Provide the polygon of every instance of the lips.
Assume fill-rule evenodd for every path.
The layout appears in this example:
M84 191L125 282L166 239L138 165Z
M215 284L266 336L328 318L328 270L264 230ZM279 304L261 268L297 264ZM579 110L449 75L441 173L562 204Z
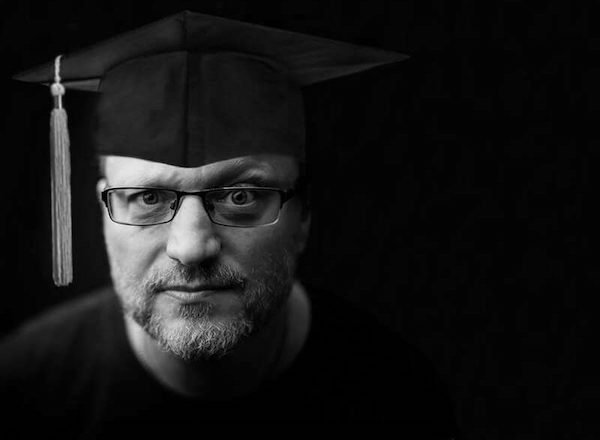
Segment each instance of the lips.
M188 304L202 301L213 295L233 290L235 286L217 285L200 285L196 286L169 286L163 289L161 292L180 302Z
M211 291L231 289L235 287L231 285L207 284L203 285L192 286L182 285L172 285L164 287L163 290L168 291L192 292L205 291Z

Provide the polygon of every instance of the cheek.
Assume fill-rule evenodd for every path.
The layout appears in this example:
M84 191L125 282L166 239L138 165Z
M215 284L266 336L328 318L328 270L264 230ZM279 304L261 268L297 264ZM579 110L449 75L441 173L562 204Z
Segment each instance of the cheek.
M242 265L246 271L261 267L272 262L273 259L282 259L284 253L293 254L295 250L292 230L282 223L268 227L252 229L242 229L238 230L227 239L227 241L223 241L223 251L225 255L233 257L237 263Z
M144 272L149 267L150 267L164 246L160 231L154 230L151 228L139 228L131 226L117 225L109 220L104 222L104 234L109 260L114 269L121 271L126 271L132 274Z

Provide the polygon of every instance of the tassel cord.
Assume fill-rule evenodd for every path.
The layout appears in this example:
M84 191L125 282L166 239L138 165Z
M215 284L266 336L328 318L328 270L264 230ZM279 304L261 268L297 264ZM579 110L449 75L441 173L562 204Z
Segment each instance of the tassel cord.
M50 124L51 183L52 222L53 266L53 281L58 286L65 286L71 283L73 278L72 261L72 232L71 209L71 190L70 142L69 138L67 114L62 105L62 97L65 92L64 86L60 83L60 55L55 62L55 81L51 86L51 93L54 99L54 108L51 113Z

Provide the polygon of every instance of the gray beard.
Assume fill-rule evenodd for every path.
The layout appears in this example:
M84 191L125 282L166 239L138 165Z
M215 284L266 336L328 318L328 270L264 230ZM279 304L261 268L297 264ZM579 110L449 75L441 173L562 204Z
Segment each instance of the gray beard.
M120 299L125 315L130 317L148 333L158 344L161 348L187 361L215 359L225 356L247 337L263 328L280 309L288 298L292 286L294 266L290 253L284 251L279 255L267 259L249 275L251 279L246 279L230 268L213 263L195 267L185 266L175 262L169 268L155 268L147 274L144 280L134 278L116 262L111 262L111 272L115 289ZM235 316L224 320L213 317L214 306L208 303L180 304L168 317L160 313L155 308L156 295L164 286L200 282L234 285L241 291L242 311Z

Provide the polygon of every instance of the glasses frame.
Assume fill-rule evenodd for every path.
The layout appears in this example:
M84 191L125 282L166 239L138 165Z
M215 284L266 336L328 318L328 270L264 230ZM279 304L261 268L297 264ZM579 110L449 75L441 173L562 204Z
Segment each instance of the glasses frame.
M273 225L279 220L282 207L288 201L297 193L295 188L285 190L280 188L273 187L253 186L235 186L211 188L192 192L175 190L170 188L141 186L127 186L125 187L113 187L105 188L101 193L101 198L106 208L110 218L114 223L131 226L152 226L169 223L174 219L181 205L181 199L185 196L197 196L201 198L203 206L207 215L213 224L229 227L240 228L252 228ZM265 190L274 191L280 194L280 204L277 216L273 221L265 224L244 226L219 223L213 219L207 206L206 195L210 193L219 191L240 190ZM169 220L156 223L146 224L139 224L116 221L113 217L113 215L108 198L108 194L114 190L123 190L125 189L140 189L169 191L175 193L177 197L174 211L172 216Z

